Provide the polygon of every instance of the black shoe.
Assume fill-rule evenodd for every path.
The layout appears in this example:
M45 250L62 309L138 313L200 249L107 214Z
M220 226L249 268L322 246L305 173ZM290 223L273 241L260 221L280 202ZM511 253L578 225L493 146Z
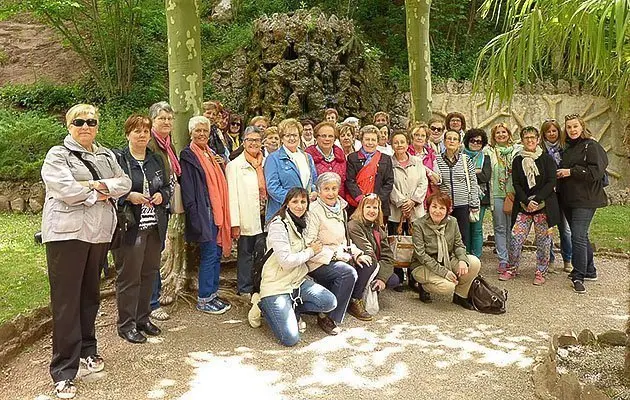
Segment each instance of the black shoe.
M161 334L161 329L151 322L150 321L145 324L137 324L137 330L147 335L152 336L157 336Z
M425 291L421 284L417 284L418 293L419 293L419 300L425 303L432 303L432 299L429 293Z
M393 289L395 292L399 292L399 293L404 291L404 288L402 284L400 285L399 285L393 288Z
M583 294L586 293L586 289L582 281L576 280L572 282L574 291L579 294Z
M132 330L125 332L118 332L118 335L122 338L126 340L131 343L138 344L145 343L148 339L141 333L136 329L132 329Z
M468 301L468 299L461 297L456 294L453 294L453 303L458 305L468 310L475 310L474 306Z

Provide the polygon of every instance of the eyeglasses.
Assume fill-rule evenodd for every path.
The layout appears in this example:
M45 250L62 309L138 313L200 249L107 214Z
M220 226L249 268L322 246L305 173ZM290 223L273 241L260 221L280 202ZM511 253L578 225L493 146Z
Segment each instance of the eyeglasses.
M441 127L431 126L430 129L435 132L440 132L444 130L444 127Z
M89 127L94 127L98 125L98 120L96 119L81 119L77 118L72 121L71 124L76 127L82 127L86 122Z
M284 137L289 138L297 138L300 136L297 134L285 134Z
M481 139L472 139L468 142L471 144L483 144L483 140Z
M536 136L525 136L521 139L524 141L529 140L536 140L539 138Z
M580 117L580 115L578 114L569 114L564 116L565 121L566 121L574 119L579 119Z
M235 122L231 122L231 126L241 126L241 123L237 121L233 121Z
M261 143L262 140L258 138L259 139L251 138L247 138L245 139L244 140L244 141L252 143Z
M172 117L158 117L154 119L161 121L165 121L169 122L173 121L174 118Z

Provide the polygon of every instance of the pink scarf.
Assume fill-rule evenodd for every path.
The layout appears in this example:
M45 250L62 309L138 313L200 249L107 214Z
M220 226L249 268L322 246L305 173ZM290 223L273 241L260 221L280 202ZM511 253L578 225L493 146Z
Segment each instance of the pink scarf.
M181 167L171 144L171 138L170 134L163 139L159 134L157 134L155 130L152 130L152 135L154 139L158 145L162 150L167 152L171 166L172 170L174 171L175 175L179 177L181 174Z

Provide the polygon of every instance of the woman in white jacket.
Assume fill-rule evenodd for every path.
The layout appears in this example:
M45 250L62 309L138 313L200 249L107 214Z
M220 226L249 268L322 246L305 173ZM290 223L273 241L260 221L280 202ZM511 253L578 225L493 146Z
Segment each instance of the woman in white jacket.
M252 270L254 245L263 232L264 219L267 199L267 193L263 167L263 155L261 149L262 137L260 132L255 127L248 127L245 131L243 138L243 152L226 166L226 174L230 207L232 231L232 236L238 239L237 266L237 292L241 295L252 295Z
M256 319L259 314L259 308L277 339L285 346L294 346L300 339L300 334L306 325L300 322L300 314L305 312L318 313L326 313L337 307L336 297L328 290L307 278L308 269L306 262L321 251L322 245L320 241L314 241L307 247L303 234L306 227L305 215L309 202L309 194L305 189L297 187L289 190L281 208L271 219L268 226L267 245L273 251L263 266L259 302L253 306L249 314L250 325L257 327L260 323Z

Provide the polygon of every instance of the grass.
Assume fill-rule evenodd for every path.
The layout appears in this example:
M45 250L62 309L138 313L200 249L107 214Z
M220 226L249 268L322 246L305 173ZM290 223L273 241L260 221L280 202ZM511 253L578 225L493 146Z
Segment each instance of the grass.
M18 315L29 311L40 306L46 305L49 301L49 287L48 283L44 247L36 244L33 239L33 234L40 229L41 216L37 215L23 214L0 214L0 277L0 324Z
M602 209L598 209L591 225L590 236L597 249L604 250L604 249L619 252L630 253L630 237L628 229L630 225L630 206L622 206L616 205L607 207Z

